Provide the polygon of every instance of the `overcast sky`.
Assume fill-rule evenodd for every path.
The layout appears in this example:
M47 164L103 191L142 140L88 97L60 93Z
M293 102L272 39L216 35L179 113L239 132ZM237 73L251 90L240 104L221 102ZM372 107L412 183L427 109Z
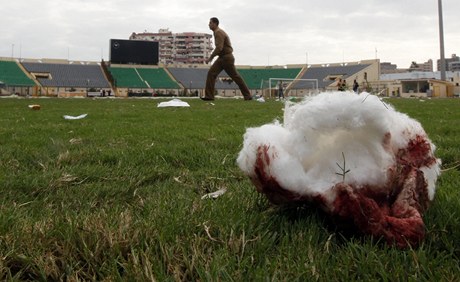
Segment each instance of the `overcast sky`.
M438 0L330 0L317 1L299 0L229 0L223 1L193 0L97 0L4 0L1 5L0 28L0 57L49 58L98 61L102 58L109 60L109 39L128 39L132 32L156 32L161 28L168 28L173 32L199 32L212 33L208 28L209 17L217 16L221 21L220 27L229 34L233 44L237 65L269 65L334 63L378 58L383 62L392 62L403 68L407 68L413 60L422 63L431 58L435 63L440 56L439 39ZM453 53L460 54L460 0L443 0L444 20L445 56L450 57Z

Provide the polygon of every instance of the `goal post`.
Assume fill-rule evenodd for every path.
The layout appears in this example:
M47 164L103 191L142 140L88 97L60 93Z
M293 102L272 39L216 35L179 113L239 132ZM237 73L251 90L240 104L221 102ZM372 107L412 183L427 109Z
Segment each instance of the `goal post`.
M283 92L284 96L292 96L299 97L315 95L319 93L318 84L318 79L300 79L278 78L269 78L268 83L262 83L263 87L267 87L263 90L268 89L268 93L267 97L271 98L272 96L277 97L279 89L279 84L282 83Z

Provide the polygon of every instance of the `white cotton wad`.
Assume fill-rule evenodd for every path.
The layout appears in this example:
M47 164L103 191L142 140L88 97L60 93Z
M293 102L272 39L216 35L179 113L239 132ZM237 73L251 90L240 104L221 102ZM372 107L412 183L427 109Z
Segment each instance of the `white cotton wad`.
M363 233L378 237L384 237L388 243L401 247L416 246L424 238L425 230L422 214L434 198L436 180L440 173L440 160L434 157L435 146L430 140L419 122L396 110L373 95L366 93L358 95L351 92L328 92L309 98L298 104L286 103L283 124L278 121L255 128L248 128L244 136L244 143L237 160L240 169L249 176L258 191L266 195L271 202L278 204L297 202L315 202L332 216L352 221Z

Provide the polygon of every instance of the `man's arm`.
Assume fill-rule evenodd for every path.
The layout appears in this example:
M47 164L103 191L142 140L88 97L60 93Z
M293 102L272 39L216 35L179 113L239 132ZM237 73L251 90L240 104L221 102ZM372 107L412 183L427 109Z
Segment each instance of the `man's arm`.
M215 48L211 55L207 61L208 64L213 58L221 53L223 49L224 45L225 34L223 32L219 31L218 31L214 33L215 39Z

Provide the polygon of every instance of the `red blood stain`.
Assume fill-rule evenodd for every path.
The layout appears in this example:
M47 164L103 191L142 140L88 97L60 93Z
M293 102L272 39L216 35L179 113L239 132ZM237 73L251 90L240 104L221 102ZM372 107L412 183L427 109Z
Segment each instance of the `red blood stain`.
M349 185L342 183L337 184L334 188L337 192L337 196L333 203L333 209L331 213L345 219L351 219L361 232L378 237L384 237L389 245L395 245L402 248L409 246L417 246L423 239L425 235L425 226L421 216L428 203L427 186L422 174L421 170L413 169L405 180L403 185L398 193L395 198L391 195L393 191L389 190L387 195L377 195L368 193L369 189L357 189Z
M284 188L280 185L275 177L270 172L270 164L277 157L275 153L270 154L268 145L259 146L257 152L257 158L254 169L254 175L251 179L259 193L264 193L272 203L277 204L308 201L318 203L330 214L346 220L351 220L362 233L385 238L388 244L403 248L410 246L417 246L423 239L425 235L425 226L421 214L427 209L429 202L427 186L421 167L433 165L436 161L431 151L430 143L425 137L418 135L414 139L410 140L406 148L399 149L395 157L395 164L387 169L388 173L388 181L384 186L380 187L361 186L357 187L340 182L331 188L335 196L330 204L326 199L331 199L322 195L303 195ZM387 133L384 138L382 144L386 150L390 151L391 134Z
M400 163L406 164L415 167L429 166L435 163L436 160L431 153L431 147L429 141L423 136L418 135L413 139L409 140L407 147L400 149L397 154L397 157Z

